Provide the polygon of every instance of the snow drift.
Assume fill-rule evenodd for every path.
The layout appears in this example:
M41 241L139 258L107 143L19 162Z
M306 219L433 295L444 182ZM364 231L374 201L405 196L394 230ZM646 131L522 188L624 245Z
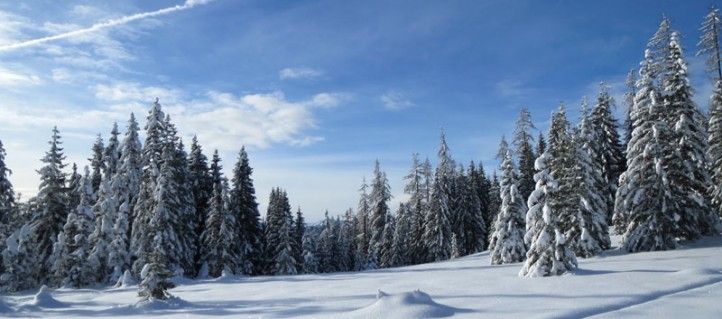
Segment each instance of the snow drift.
M453 316L455 312L454 308L436 303L429 295L419 290L395 294L388 294L380 290L377 292L377 299L374 303L349 314L348 318L368 319L375 318L386 318L390 319L397 318L401 319L420 318L440 318Z

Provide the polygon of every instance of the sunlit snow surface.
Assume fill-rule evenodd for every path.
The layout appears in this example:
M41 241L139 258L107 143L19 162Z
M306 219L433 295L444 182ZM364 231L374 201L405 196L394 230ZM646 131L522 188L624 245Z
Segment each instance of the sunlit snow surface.
M439 318L443 317L464 318L574 318L589 317L608 318L631 317L676 318L722 318L722 237L707 238L672 251L628 254L615 250L609 251L598 257L580 260L580 268L575 273L553 278L518 278L519 264L490 266L487 252L450 261L400 268L354 273L247 278L229 277L216 280L186 281L170 292L176 297L168 302L137 304L137 287L94 289L61 289L46 291L36 298L37 290L4 296L0 303L0 317L118 317L162 315L166 317L211 317L226 316L240 318Z

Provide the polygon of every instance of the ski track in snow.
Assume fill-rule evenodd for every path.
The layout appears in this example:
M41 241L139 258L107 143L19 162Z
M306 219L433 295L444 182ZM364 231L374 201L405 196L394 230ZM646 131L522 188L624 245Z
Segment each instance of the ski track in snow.
M56 300L57 304L32 303L38 290L26 291L0 297L0 317L54 317L69 318L92 317L112 317L117 318L159 316L166 318L209 317L260 318L402 318L406 319L427 316L462 318L585 318L653 317L658 318L722 318L722 235L682 245L678 250L629 254L614 249L596 257L580 260L580 269L564 276L545 278L521 278L517 276L521 264L489 266L489 253L485 252L449 261L356 273L343 273L265 277L235 277L197 280L183 279L179 286L170 291L176 298L167 303L137 304L137 286L118 288L50 289L43 298ZM392 298L379 301L376 294L379 288ZM424 295L412 295L419 288Z

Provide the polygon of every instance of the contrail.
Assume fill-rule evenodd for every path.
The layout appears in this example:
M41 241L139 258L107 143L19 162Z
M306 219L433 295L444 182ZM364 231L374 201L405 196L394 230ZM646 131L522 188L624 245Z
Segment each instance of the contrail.
M58 40L65 39L94 32L103 29L115 26L126 24L130 22L146 18L159 16L175 12L189 9L199 5L203 5L213 0L186 0L183 4L161 9L155 11L139 13L97 23L89 27L55 35L0 46L0 51L6 51L28 47Z

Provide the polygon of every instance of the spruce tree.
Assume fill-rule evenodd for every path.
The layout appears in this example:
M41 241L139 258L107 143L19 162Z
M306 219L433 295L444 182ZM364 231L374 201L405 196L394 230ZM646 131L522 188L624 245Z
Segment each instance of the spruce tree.
M234 216L226 208L224 194L228 191L222 188L223 184L215 184L213 188L212 196L209 201L207 208L207 218L202 236L201 251L204 253L201 259L208 271L208 275L212 277L220 277L224 272L231 273L237 266L238 258L235 253L228 244L229 240L234 240L238 236L236 232L236 222Z
M426 249L426 261L437 261L449 259L451 252L451 247L450 242L452 234L451 215L451 193L454 181L454 165L443 131L440 138L440 145L438 153L438 165L435 172L435 176L429 205L429 209L426 214L424 225L424 233L422 238Z
M0 291L17 291L30 288L35 286L42 281L39 276L43 270L43 266L41 256L36 249L36 244L39 239L33 224L28 223L23 225L9 236L6 240L7 247L2 251L4 267L4 273L0 275Z
M529 210L526 216L526 232L524 239L529 248L526 254L526 259L518 276L536 277L560 275L576 267L576 259L560 225L559 212L552 209L554 201L557 197L552 194L556 191L557 184L547 165L550 159L550 153L544 152L535 160L535 169L539 172L535 174L536 187L528 199Z
M296 218L293 223L292 238L294 242L294 253L293 257L297 264L297 272L302 274L303 268L303 239L305 232L306 227L304 218L300 206L296 213ZM350 230L350 236L355 236L355 222L353 226ZM355 245L354 245L348 249L353 249L353 253L355 254ZM350 254L350 256L356 256L351 254Z
M712 6L709 13L705 17L700 28L701 34L698 44L699 49L696 55L707 55L706 63L707 69L717 81L722 80L722 65L720 61L720 44L719 40L720 36L720 27L721 23L719 15L719 11L716 7Z
M599 140L592 128L587 103L582 104L582 119L574 139L577 175L574 181L576 191L579 195L579 227L581 231L575 245L572 248L577 256L585 257L591 257L610 247L610 242L607 219L607 203L614 201L604 198L608 185L602 174L602 163L598 160L600 156L597 151L599 148L597 144Z
M15 196L12 183L8 180L11 170L7 168L5 161L6 153L1 140L0 142L0 252L2 252L6 247L5 239L10 235L12 229L11 224L16 217L15 209L16 210ZM2 254L0 254L0 274L4 273L4 270Z
M495 223L494 232L491 236L491 264L498 264L513 263L523 261L526 250L526 246L524 242L524 233L525 223L524 218L527 209L522 197L518 189L518 183L516 171L512 160L511 151L507 149L501 168L503 173L500 185L500 196L502 200L500 211L496 218Z
M380 164L377 159L374 168L374 177L371 186L371 192L369 196L370 216L369 263L381 266L381 262L382 254L387 247L384 246L384 231L386 227L387 217L389 214L388 202L391 198L390 189L386 175L380 168Z
M203 240L201 237L205 227L205 222L207 218L207 209L210 200L213 195L213 189L215 185L213 185L207 161L207 157L203 154L202 149L195 135L192 140L190 154L188 162L189 177L188 175L189 182L193 196L196 212L198 217L197 226L195 230L199 240ZM202 263L201 258L204 251L200 250L196 253L195 261L198 266ZM201 248L200 244L198 247Z
M679 175L669 171L670 183L675 184L673 196L681 208L676 235L682 238L695 239L701 234L709 235L715 232L715 227L719 219L711 213L707 187L711 184L706 153L708 147L705 124L706 118L692 100L692 89L689 83L687 72L687 66L685 62L677 33L673 31L669 45L669 55L665 64L668 67L664 84L664 106L667 124L673 131L673 147L679 149L679 159L683 170Z
M98 134L94 143L92 147L92 157L88 159L90 162L92 173L92 180L93 190L97 193L100 187L102 180L103 175L103 171L105 171L105 164L104 160L103 155L105 148L102 137Z
M121 155L121 149L119 143L119 133L118 129L117 122L114 122L112 127L108 144L105 148L103 152L104 175L113 176L117 171L119 167L119 162Z
M602 174L608 187L600 194L606 202L607 212L606 212L608 221L610 222L613 214L614 196L617 188L619 176L625 169L624 154L617 129L617 123L612 114L612 109L614 102L608 91L608 87L602 83L600 92L597 98L597 102L591 114L590 121L591 128L598 140L597 147L597 152L601 161Z
M52 129L53 134L49 143L50 147L41 161L45 164L38 172L40 175L41 180L37 197L37 206L38 211L33 215L31 220L33 232L37 237L36 249L38 256L37 262L41 263L42 274L48 274L48 270L55 261L49 260L53 246L53 241L62 230L64 224L67 218L68 210L68 192L65 184L66 180L66 174L62 171L65 166L61 138L57 126Z
M394 263L395 258L394 253L394 237L395 231L396 221L393 215L389 213L386 216L386 220L384 224L384 228L382 236L380 254L379 260L379 264L381 268L386 268L393 267L399 265Z
M487 235L480 207L478 195L475 184L471 181L470 176L466 175L462 165L458 172L455 183L456 203L455 222L453 226L457 240L459 257L484 250L483 249Z
M531 114L527 108L522 108L517 119L514 133L513 144L515 148L514 150L518 159L519 181L519 188L522 198L528 198L534 188L534 163L535 157L532 143L534 142L530 131L535 128L531 119Z
M80 192L83 177L79 172L78 174L77 164L73 162L70 175L67 179L67 188L68 192L67 201L67 207L71 209L78 206L80 199L81 190Z
M76 288L84 286L93 282L94 276L94 269L92 269L86 260L91 248L89 239L94 227L94 216L92 210L92 205L95 195L92 188L92 181L89 170L86 166L85 172L80 189L80 203L75 209L71 210L63 229L63 234L65 238L63 247L61 248L62 254L55 270L55 276L60 279L60 284L64 286L71 286Z
M358 267L357 270L364 270L368 268L369 264L369 258L370 226L370 217L369 196L367 191L368 187L365 177L359 190L361 193L359 199L357 217L358 222L356 238L357 238L357 251L356 258Z
M626 150L632 134L633 129L633 125L631 115L633 111L634 103L634 99L636 91L636 73L634 69L631 69L628 73L625 83L625 87L624 102L626 108L624 125L625 133L622 148L625 152L626 157Z
M396 223L393 236L392 249L392 255L393 257L391 263L394 266L401 266L409 264L411 260L411 250L413 237L411 231L413 224L413 216L408 204L401 203L398 209L396 219Z
M353 271L356 267L356 244L355 231L357 227L357 222L352 209L349 209L344 213L338 236L339 240L340 266L341 271Z
M494 171L490 180L489 192L489 196L490 200L489 205L488 216L486 220L487 224L487 229L490 236L494 231L496 217L497 217L500 211L501 205L501 201L500 182L497 176L496 171ZM491 249L491 243L489 237L489 244L488 248Z
M401 214L401 206L399 209L399 223L409 223L408 228L404 236L410 236L407 256L403 257L405 262L414 263L422 262L424 257L424 247L422 239L424 226L424 217L428 209L428 189L430 177L427 176L427 168L425 164L421 162L417 153L412 154L412 167L409 172L405 177L406 183L404 191L409 197L408 204L404 205L403 218ZM397 230L405 227L398 224Z
M253 170L250 165L248 154L243 146L239 153L238 161L234 167L232 180L233 186L230 192L230 203L231 211L236 219L239 239L235 248L240 259L239 265L241 273L248 275L259 274L262 269L262 247L263 233L260 223L260 215L258 208L252 176Z
M335 272L339 270L339 258L340 248L338 244L338 233L336 229L337 224L334 219L329 216L328 211L326 211L322 230L318 238L317 255L320 272ZM372 269L377 267L378 263L374 263L368 266Z
M710 164L712 185L710 188L710 193L712 207L716 211L718 215L722 216L722 81L717 81L715 89L712 96L710 104L708 132L709 132L708 141L709 147L707 152Z
M539 136L538 137L536 153L537 157L539 156L546 151L546 142L543 133L540 132Z
M165 127L164 114L157 98L148 114L145 128L146 132L146 138L141 151L141 155L142 173L140 187L135 207L133 208L131 240L132 269L134 274L139 274L148 261L150 251L154 241L149 230L149 223L156 205L156 199L154 195L161 164L163 160L162 155L165 143L166 132Z
M142 149L138 134L138 125L133 114L131 113L126 132L122 141L118 147L120 154L116 171L111 180L112 201L117 208L108 255L109 280L111 283L120 280L124 273L130 269L130 255L129 251L130 237L130 230L134 208L140 187L141 175L141 153Z
M490 194L491 183L487 177L484 170L483 164L480 162L477 169L472 161L469 168L469 175L470 183L472 183L471 187L473 187L472 191L476 192L479 202L479 211L481 214L483 230L485 234L480 245L485 248L488 246L488 234L491 227L490 226L493 222L490 211L490 205L491 201Z

